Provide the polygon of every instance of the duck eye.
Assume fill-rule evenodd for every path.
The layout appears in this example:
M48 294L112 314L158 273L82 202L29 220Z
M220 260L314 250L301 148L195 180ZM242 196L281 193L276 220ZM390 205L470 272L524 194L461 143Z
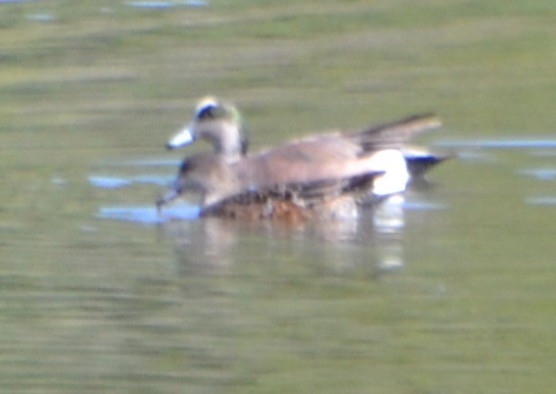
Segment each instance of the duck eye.
M208 105L203 108L199 110L197 114L197 118L200 120L208 120L213 119L222 118L226 116L226 109L223 107L219 105Z
M215 113L214 113L216 108L218 108L213 105L208 105L198 111L197 116L198 119L210 119L215 117Z
M192 164L191 160L187 159L185 159L182 163L180 167L180 172L185 173L192 169Z

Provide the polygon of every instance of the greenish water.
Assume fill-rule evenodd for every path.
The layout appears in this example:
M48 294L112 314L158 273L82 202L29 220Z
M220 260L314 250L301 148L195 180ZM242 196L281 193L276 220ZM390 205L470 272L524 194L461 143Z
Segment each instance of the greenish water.
M160 2L157 9L140 2L88 1L0 2L0 349L0 390L6 392L258 393L285 392L391 393L552 393L556 347L554 214L556 207L554 114L556 50L553 1L459 1L212 1L206 3ZM389 212L366 212L358 222L299 228L193 219L194 211L178 211L190 219L155 224L153 203L185 152L165 153L163 144L188 118L196 98L211 93L238 103L250 126L254 149L305 133L337 127L352 128L431 110L443 117L445 129L420 141L460 156L431 172L432 188L409 192L404 205L391 207ZM199 143L187 152L209 148Z

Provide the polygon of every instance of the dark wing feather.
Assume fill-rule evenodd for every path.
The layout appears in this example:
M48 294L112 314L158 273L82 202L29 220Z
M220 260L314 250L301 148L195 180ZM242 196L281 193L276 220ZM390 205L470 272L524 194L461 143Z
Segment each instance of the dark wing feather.
M362 147L365 151L388 148L399 149L405 144L415 135L440 127L441 123L440 119L434 114L422 114L410 116L400 120L375 126L361 131L349 134L345 134L345 137L351 139Z

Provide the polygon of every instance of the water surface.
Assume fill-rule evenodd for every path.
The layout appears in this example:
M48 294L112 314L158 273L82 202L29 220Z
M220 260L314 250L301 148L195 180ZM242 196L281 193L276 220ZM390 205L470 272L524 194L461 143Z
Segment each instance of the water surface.
M0 143L2 170L0 190L0 381L5 392L107 393L323 392L354 393L552 393L555 382L552 364L556 348L554 214L556 208L554 110L553 2L544 0L515 3L351 1L264 2L241 0L232 2L78 2L0 1ZM403 202L363 212L359 220L289 226L199 218L194 197L158 213L153 203L174 175L182 155L210 148L201 142L187 151L164 152L166 139L188 120L196 99L211 93L235 101L245 113L254 150L312 131L339 127L350 129L431 110L443 118L445 128L417 141L455 156L430 173L430 187L410 191Z

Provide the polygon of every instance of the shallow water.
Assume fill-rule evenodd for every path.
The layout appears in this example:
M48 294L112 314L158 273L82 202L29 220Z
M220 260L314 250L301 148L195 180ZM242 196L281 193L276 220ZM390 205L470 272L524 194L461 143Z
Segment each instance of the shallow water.
M204 393L225 392L552 393L555 382L552 363L556 348L554 213L556 208L553 69L552 1L476 3L424 1L416 5L398 1L306 2L68 2L0 1L0 163L0 353L0 379L4 392L95 392ZM365 211L358 220L293 226L200 218L194 197L156 212L154 202L174 175L182 155L209 148L201 142L187 151L164 152L164 141L187 121L196 98L211 93L236 101L244 111L255 150L315 130L342 127L350 129L433 109L444 119L445 128L417 141L455 156L431 172L429 187L411 190L403 200Z

